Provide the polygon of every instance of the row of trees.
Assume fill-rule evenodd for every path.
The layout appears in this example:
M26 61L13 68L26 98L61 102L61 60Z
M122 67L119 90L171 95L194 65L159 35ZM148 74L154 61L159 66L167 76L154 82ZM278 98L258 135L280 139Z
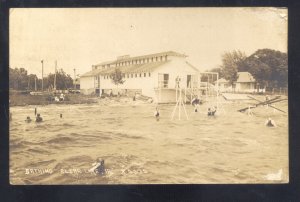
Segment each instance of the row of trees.
M29 91L35 90L35 82L36 84L37 90L41 90L42 88L42 79L40 79L34 74L29 74L28 76L27 70L23 68L9 68L9 85L10 89L19 90L31 90ZM65 73L63 69L59 69L56 73L56 89L61 90L67 89L73 87L73 80L70 75ZM50 74L45 77L44 76L43 85L44 90L55 87L54 86L54 80L55 74L50 73Z
M232 85L237 79L237 72L244 72L246 71L252 74L253 76L260 85L261 86L278 88L279 87L287 87L288 83L288 59L287 54L279 51L268 49L261 49L249 56L246 56L246 54L240 51L236 51L228 52L222 55L222 64L219 68L215 68L210 71L219 72L219 77L228 80Z

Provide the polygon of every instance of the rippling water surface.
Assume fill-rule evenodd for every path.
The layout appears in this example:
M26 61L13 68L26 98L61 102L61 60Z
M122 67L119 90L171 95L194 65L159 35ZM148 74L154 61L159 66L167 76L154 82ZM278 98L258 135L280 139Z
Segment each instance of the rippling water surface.
M274 183L266 179L266 175L283 170L282 179L278 182L288 182L288 115L278 112L274 113L272 108L261 107L253 110L255 115L251 116L235 111L246 106L241 104L223 104L224 112L213 118L205 116L206 105L200 105L200 113L194 113L192 106L187 106L189 121L182 114L180 122L177 116L174 121L169 120L174 106L172 105L160 105L161 118L157 121L153 116L155 105L122 106L118 104L107 106L97 104L87 105L57 105L39 106L38 111L45 121L41 123L24 123L27 116L34 118L34 106L18 107L11 107L13 118L10 124L10 180L12 184L125 184L196 183ZM105 160L106 175L101 176L87 172L98 157ZM278 126L277 128L269 128L264 126L265 119L270 116L275 120ZM276 106L287 111L287 103L281 103ZM62 112L63 118L58 117Z

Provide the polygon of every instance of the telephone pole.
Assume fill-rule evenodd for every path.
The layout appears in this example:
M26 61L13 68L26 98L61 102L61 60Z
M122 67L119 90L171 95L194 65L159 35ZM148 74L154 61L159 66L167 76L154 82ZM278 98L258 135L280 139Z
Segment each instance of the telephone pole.
M74 91L76 88L76 69L74 67Z
M54 82L54 89L56 92L56 77L57 65L57 61L55 61L55 69Z
M41 60L42 66L42 93L43 91L43 60Z

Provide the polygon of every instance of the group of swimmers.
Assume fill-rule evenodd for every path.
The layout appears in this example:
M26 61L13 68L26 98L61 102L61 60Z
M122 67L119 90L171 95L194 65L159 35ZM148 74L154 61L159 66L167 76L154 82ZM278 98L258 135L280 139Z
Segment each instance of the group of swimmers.
M38 123L43 121L43 119L40 114L41 113L37 113L37 108L35 108L35 115L36 117L35 122L37 122ZM25 120L26 123L28 123L32 122L32 118L31 120L30 116L27 116ZM62 118L62 114L60 114L60 118Z
M39 113L37 113L37 108L35 108L35 114L36 118L35 122L42 122L43 120L43 119ZM31 116L27 116L26 120L24 121L27 123L29 123L33 120L29 117Z
M194 107L194 112L198 112L198 107L201 103L202 104L201 100L197 97L193 99L191 103ZM217 113L217 108L216 106L212 106L214 107L208 108L207 112L207 116L215 116L216 111ZM270 117L266 120L265 125L268 127L277 127L277 126L274 120L273 121ZM160 115L158 107L156 107L156 111L154 112L154 116L155 116L158 121ZM266 99L268 99L267 97Z

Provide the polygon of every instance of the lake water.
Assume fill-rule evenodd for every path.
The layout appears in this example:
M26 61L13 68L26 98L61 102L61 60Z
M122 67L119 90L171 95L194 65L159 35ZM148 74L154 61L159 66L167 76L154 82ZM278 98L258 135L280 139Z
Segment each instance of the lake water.
M177 116L172 122L170 118L174 105L160 105L160 112L161 116L158 122L153 115L155 108L155 104L135 105L127 105L115 103L107 105L94 104L84 105L56 105L38 106L38 111L45 121L41 123L25 123L25 117L30 116L34 120L34 106L18 107L11 107L12 117L10 124L10 183L15 184L141 184L182 183L186 184L235 183L288 183L288 115L280 112L274 112L272 108L260 107L253 110L254 116L249 116L236 110L245 107L246 103L231 103L222 105L223 109L216 117L208 117L205 113L208 106L205 104L200 106L199 113L193 113L193 106L187 105L189 120L182 113L180 121ZM97 175L88 171L97 158L105 159L106 175ZM269 180L265 177L271 173L276 174L280 169L284 170L280 181ZM270 116L275 120L278 126L277 128L269 128L264 125L265 119ZM276 107L287 110L287 102L280 102ZM63 118L58 117L62 112Z

